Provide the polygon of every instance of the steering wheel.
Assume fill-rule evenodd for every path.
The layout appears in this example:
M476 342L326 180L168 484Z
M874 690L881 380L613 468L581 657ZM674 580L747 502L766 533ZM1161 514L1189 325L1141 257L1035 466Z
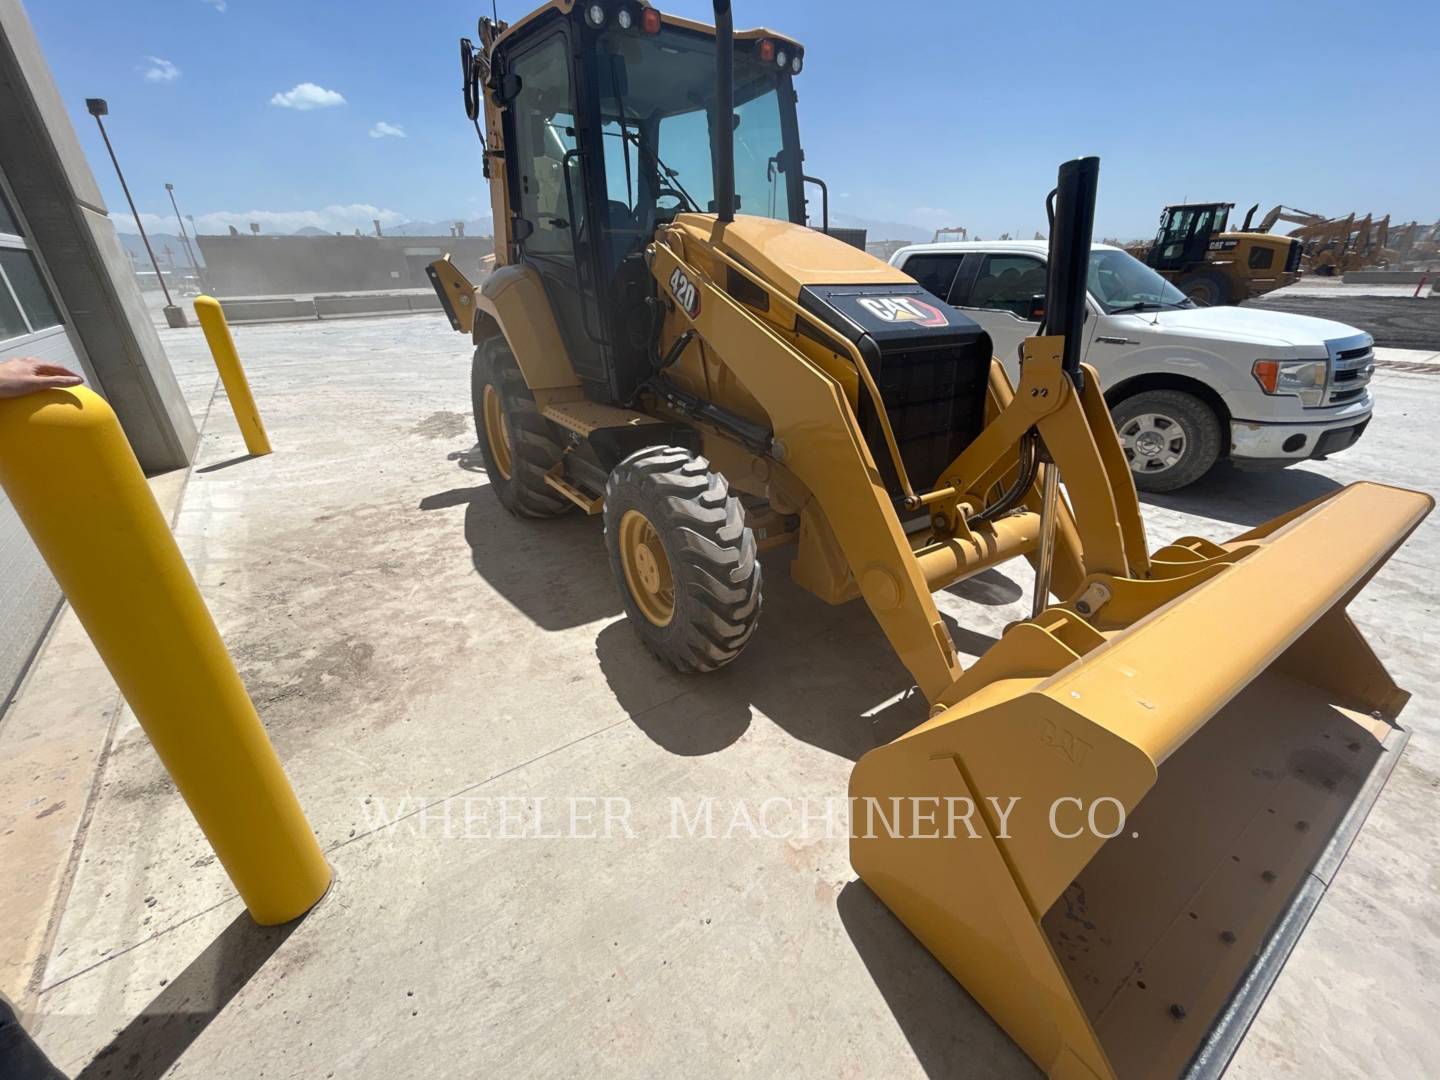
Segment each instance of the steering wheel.
M670 213L675 213L685 209L689 202L688 198L682 193L674 188L667 185L661 184L657 189L655 195L655 207L657 212ZM668 198L674 200L676 206L660 206L660 200Z

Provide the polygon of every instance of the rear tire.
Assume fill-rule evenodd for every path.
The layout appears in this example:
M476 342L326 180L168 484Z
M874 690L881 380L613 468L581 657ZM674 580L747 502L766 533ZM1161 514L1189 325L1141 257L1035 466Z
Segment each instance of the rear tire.
M539 518L559 516L575 505L545 483L545 474L562 460L562 448L549 421L544 419L504 337L496 336L484 340L476 349L472 369L472 402L477 436L485 461L490 483L503 506L517 516Z
M1211 272L1200 272L1186 277L1177 283L1177 287L1195 302L1204 306L1221 306L1230 302L1230 292L1229 283L1224 276Z
M744 511L721 475L710 470L708 460L680 447L658 446L641 450L621 461L608 477L604 509L605 537L610 560L630 624L653 654L683 673L712 671L736 659L754 632L761 609L761 571L753 532L744 523Z
M1111 409L1112 417L1137 488L1150 492L1170 492L1191 484L1208 472L1219 456L1221 448L1221 423L1214 411L1202 400L1188 393L1172 390L1150 390L1125 398Z

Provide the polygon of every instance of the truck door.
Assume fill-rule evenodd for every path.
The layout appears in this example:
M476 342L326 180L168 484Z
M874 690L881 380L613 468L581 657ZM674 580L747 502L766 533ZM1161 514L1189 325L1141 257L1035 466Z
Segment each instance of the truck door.
M1024 338L1037 334L1046 286L1045 262L1037 255L1016 252L969 254L966 259L979 265L972 274L968 265L957 277L950 301L979 323L990 334L996 358L1000 359L1012 382L1018 385L1019 371L1019 347Z

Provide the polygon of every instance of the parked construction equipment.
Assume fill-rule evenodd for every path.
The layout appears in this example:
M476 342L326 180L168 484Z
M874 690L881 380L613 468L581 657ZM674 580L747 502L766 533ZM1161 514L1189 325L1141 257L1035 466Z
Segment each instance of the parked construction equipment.
M1388 240L1383 255L1385 264L1389 269L1426 268L1440 269L1440 220L1428 225L1413 221L1405 225L1391 226L1388 232Z
M852 861L863 879L1044 1070L1064 1077L1171 1077L1198 1059L1224 1062L1404 740L1395 720L1408 695L1393 683L1343 609L1432 508L1426 494L1357 483L1221 544L1189 536L1150 553L1132 480L1094 372L1079 361L1098 160L1066 162L1054 195L1045 325L1025 343L1018 387L1007 378L983 330L897 269L805 225L805 186L793 88L806 56L798 41L765 29L733 33L729 0L715 0L713 28L632 0L552 1L513 25L480 19L480 48L461 42L468 114L483 133L497 235L497 269L477 290L445 259L430 268L452 324L475 341L472 389L477 431L495 497L516 515L543 519L578 508L604 518L605 541L629 622L651 652L684 673L731 663L758 632L762 551L793 544L793 579L830 604L862 597L932 708L931 719L857 763L850 793L891 818L887 829L852 821ZM1019 555L1038 567L1033 613L965 670L931 593ZM975 839L927 832L925 813L960 800L974 806ZM1095 808L1125 811L1131 823L1106 841ZM1011 801L1007 828L988 800Z
M1327 218L1322 215L1279 205L1271 209L1252 230L1251 220L1258 209L1258 204L1250 209L1240 231L1266 235L1274 225L1283 221L1297 226L1287 234L1301 245L1301 272L1318 276L1334 276L1371 266L1386 265L1389 239L1389 215L1375 221L1370 214L1357 221L1354 214L1341 218Z
M1288 234L1300 242L1303 250L1302 271L1319 276L1336 276L1370 266L1383 265L1388 235L1389 215L1375 222L1370 215L1357 221L1354 214L1342 219L1326 220L1301 226Z
M1235 304L1293 283L1299 279L1301 252L1299 243L1254 232L1228 230L1228 218L1233 202L1169 205L1163 210L1157 235L1148 247L1131 248L1131 253L1164 276L1196 302L1208 305Z

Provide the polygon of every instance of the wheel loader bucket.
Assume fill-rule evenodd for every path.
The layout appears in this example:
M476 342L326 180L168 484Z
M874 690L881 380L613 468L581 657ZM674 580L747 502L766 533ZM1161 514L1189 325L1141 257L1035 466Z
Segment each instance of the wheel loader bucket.
M1222 545L1187 539L1155 553L1153 579L1122 589L1086 621L1063 606L1009 628L924 724L860 759L851 778L852 862L864 881L1034 1060L1052 1077L1148 1078L1219 1075L1398 758L1405 736L1395 720L1406 700L1346 614L1345 606L1434 506L1424 494L1365 483L1351 486ZM1166 599L1147 612L1136 599L1147 591Z

